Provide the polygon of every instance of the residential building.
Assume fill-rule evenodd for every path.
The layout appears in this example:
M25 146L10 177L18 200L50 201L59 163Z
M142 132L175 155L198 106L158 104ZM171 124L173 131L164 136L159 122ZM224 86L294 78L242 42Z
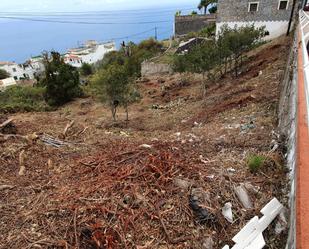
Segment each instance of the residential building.
M0 69L2 69L6 71L6 72L10 74L10 76L16 80L31 79L35 78L34 77L32 67L29 65L25 65L19 64L12 62L0 62Z
M41 56L34 56L36 57L31 57L29 61L27 62L31 65L33 72L34 70L34 75L38 75L42 74L45 70L45 68L43 62L43 57Z
M287 32L289 21L290 19L293 2L292 0L218 0L217 24L217 31L218 33L223 25L227 25L232 28L236 25L239 27L244 26L249 24L253 24L257 27L265 26L269 34L265 39L272 39L277 37Z
M109 52L114 51L116 50L116 46L114 42L111 42L99 44L98 42L92 40L86 42L85 45L79 48L70 49L67 54L64 55L64 59L65 63L69 64L74 67L81 67L83 63L94 64L99 61L103 59L104 55Z

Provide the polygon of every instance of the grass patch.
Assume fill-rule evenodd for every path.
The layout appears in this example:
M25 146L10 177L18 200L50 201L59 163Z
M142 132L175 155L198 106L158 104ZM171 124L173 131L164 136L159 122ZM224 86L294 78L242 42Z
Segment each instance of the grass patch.
M247 160L249 170L253 173L257 173L263 166L266 160L266 157L265 157L261 155L251 155L250 157L249 155L248 162Z
M53 109L46 103L44 97L45 89L41 87L23 86L13 86L8 88L4 91L0 93L0 113L11 113L22 112L45 111L49 111Z

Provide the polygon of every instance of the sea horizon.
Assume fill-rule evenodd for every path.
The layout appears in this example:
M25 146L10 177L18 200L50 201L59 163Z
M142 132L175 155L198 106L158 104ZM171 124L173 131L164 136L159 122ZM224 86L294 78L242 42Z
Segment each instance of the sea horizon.
M64 54L68 49L78 47L88 40L94 40L101 42L115 41L118 49L121 42L125 42L132 41L136 43L148 38L157 36L158 40L168 39L173 35L174 23L174 16L177 10L182 10L184 14L196 9L194 6L183 5L185 6L166 6L163 8L133 10L77 12L58 12L54 14L49 13L25 12L25 16L22 16L22 20L16 19L13 12L9 15L14 19L0 19L0 29L7 31L0 34L0 61L10 61L18 63L22 63L34 56L41 55L43 51L57 51ZM21 12L18 12L17 18L19 18Z

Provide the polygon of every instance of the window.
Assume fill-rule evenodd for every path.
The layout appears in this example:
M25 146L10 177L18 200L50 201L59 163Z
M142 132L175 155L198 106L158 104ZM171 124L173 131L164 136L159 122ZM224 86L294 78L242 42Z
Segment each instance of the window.
M281 10L286 10L288 7L288 1L286 0L281 0L279 1L279 5L278 9Z
M248 11L251 12L257 12L258 11L259 3L260 2L249 2L249 7Z
M16 72L17 71L16 68L12 68L13 72Z

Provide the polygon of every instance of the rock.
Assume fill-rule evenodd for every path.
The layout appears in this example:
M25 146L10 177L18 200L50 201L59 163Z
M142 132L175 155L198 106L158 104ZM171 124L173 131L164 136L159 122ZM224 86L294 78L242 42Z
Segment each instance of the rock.
M251 183L247 182L245 183L244 184L245 188L250 192L255 193L255 194L259 193L260 188L252 185Z
M202 244L202 248L205 249L213 249L214 247L214 242L212 238L211 237L207 237L209 238L204 239Z
M228 222L233 223L233 216L232 209L232 205L229 201L228 203L226 203L224 207L222 209L222 213L224 217L225 217Z
M184 180L179 178L175 178L177 179L174 179L174 184L178 187L184 190L188 190L189 188L192 184L189 180Z
M234 190L238 198L245 209L252 209L253 207L252 203L245 187L244 188L244 184L243 184L239 186L234 188Z

